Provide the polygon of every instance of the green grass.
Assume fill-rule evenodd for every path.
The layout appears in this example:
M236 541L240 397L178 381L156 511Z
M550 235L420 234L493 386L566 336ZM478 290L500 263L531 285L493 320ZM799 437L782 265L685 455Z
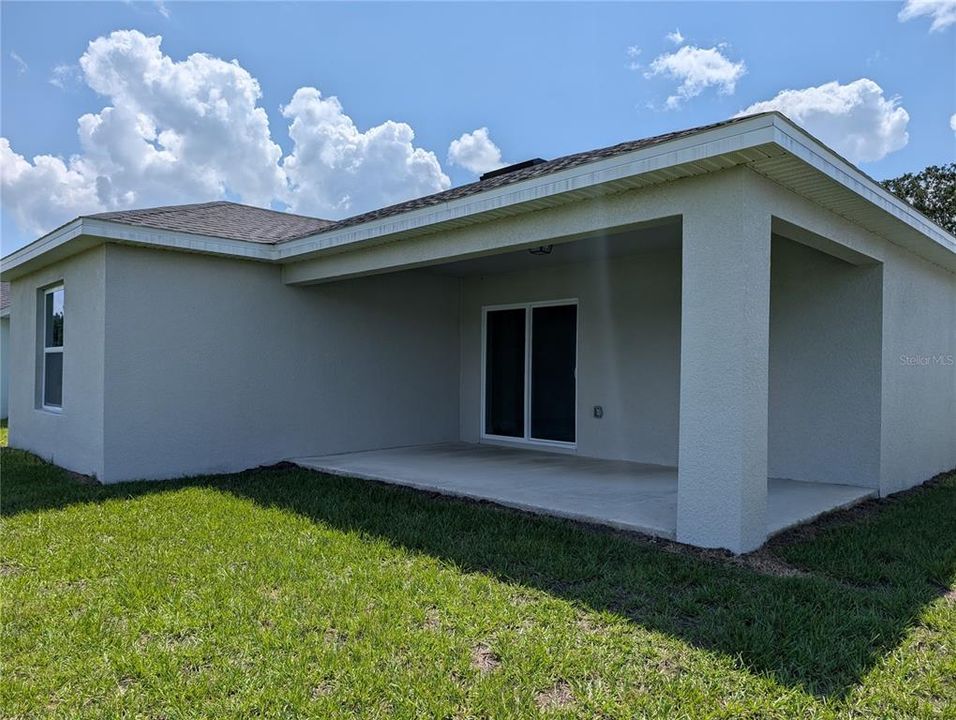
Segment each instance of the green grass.
M812 540L773 546L778 560L806 570L805 576L775 577L616 534L487 506L430 497L402 489L286 468L152 484L88 485L24 452L4 449L0 451L3 526L0 708L4 717L415 717L456 718L479 717L910 717L956 716L956 475L887 506L861 523L826 530Z

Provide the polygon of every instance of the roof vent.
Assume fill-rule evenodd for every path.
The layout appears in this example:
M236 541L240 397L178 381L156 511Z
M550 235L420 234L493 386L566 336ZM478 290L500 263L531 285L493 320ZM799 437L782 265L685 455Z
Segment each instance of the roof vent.
M480 181L484 181L496 177L541 164L547 161L539 157L518 163L493 170L485 173L480 176Z

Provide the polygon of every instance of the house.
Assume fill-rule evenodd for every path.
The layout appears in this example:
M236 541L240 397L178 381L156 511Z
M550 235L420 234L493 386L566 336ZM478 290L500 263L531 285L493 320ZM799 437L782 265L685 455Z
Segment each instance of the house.
M916 485L956 463L956 239L778 113L764 113L552 160L531 161L490 173L471 184L335 222L221 202L106 213L78 218L4 258L1 278L11 282L10 444L106 482L232 471L288 459L329 472L374 478L672 537L695 545L749 552L781 528L872 495L884 496Z

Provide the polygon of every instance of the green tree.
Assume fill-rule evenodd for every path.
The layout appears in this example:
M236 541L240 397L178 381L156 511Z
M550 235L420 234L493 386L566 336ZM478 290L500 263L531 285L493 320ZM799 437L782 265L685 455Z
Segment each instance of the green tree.
M956 162L940 166L932 165L917 173L907 173L895 178L884 180L881 184L888 190L910 204L939 225L952 233L956 233Z

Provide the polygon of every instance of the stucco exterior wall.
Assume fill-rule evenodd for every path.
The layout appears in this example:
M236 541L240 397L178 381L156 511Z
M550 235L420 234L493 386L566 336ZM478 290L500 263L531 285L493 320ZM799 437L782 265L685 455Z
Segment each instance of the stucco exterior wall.
M774 477L879 487L880 471L880 398L882 343L882 265L854 265L777 235L772 241L771 272L768 443L768 474Z
M453 440L458 438L458 279L415 273L302 288L283 285L278 266L110 245L107 252L105 444L105 481L164 478L187 474L233 471L290 457Z
M461 325L461 438L470 443L480 438L482 306L578 298L578 333L577 454L585 456L677 465L680 341L681 256L679 246L671 250L620 257L611 260L569 264L543 269L464 278L462 282ZM603 405L604 417L593 418L592 406Z
M886 495L918 484L938 473L956 467L956 276L903 250L888 248L884 270L882 424L882 455L881 494Z
M75 472L104 477L103 442L105 275L106 249L98 247L11 282L10 349L9 358L11 377L9 408L9 446L27 450ZM39 408L38 376L39 291L60 282L64 285L64 343L62 412L55 413Z
M882 314L880 494L886 495L918 485L936 474L956 467L956 275L857 225L773 183L762 181L764 198L777 217L815 233L836 245L834 253L846 249L863 255L882 265ZM835 306L830 311L837 318L843 309Z
M10 320L9 316L0 318L0 419L8 418L8 410L10 363L9 355L10 351Z

